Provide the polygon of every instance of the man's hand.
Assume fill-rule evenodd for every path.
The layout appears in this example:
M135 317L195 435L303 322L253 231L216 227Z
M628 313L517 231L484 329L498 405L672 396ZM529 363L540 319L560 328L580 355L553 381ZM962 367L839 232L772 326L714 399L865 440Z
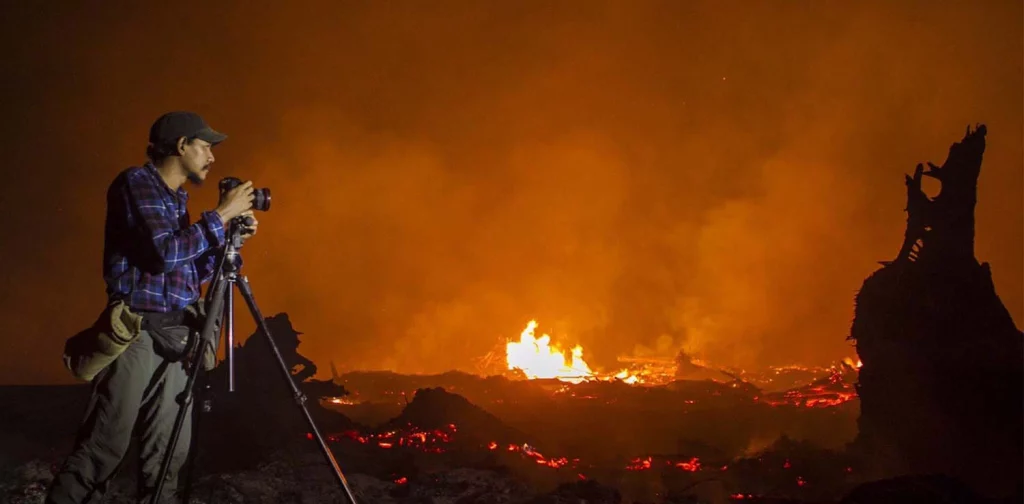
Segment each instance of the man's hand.
M246 226L245 232L241 234L241 238L243 243L250 238L256 234L258 225L258 221L254 215L252 210L247 210L240 215L243 217L247 217L251 218L252 222L252 226Z
M251 181L246 181L223 195L219 205L215 210L222 219L222 224L226 225L230 220L238 216L251 209L254 197L252 183Z

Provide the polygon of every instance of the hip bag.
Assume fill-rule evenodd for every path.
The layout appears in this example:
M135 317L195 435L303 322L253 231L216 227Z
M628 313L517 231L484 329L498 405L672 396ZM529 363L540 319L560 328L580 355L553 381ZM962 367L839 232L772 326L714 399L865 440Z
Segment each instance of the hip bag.
M199 301L181 310L166 312L147 312L142 314L142 329L149 333L153 342L155 352L162 357L172 362L176 362L184 359L193 351L197 349L206 316L204 303ZM209 357L215 358L216 346L213 351ZM207 363L206 368L212 367Z

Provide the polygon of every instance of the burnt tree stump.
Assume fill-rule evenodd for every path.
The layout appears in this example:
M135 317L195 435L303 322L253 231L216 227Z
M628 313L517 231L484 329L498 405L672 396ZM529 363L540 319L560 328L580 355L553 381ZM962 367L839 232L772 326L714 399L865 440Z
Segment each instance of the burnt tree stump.
M897 256L867 278L856 297L855 315L850 334L863 363L857 387L861 403L859 434L853 446L878 478L912 474L946 474L965 482L981 492L997 496L1020 491L1024 473L1024 337L996 293L988 263L979 263L974 255L974 211L977 199L977 186L985 144L986 127L981 125L952 146L942 167L928 163L929 170L918 164L913 177L905 177L908 191L906 235ZM921 176L932 176L941 182L941 192L932 200L921 191Z

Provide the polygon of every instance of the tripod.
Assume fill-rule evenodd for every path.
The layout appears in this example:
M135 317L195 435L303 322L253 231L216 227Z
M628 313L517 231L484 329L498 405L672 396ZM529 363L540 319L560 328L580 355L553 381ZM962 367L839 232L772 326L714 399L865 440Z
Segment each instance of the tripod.
M310 429L348 499L351 504L357 504L352 491L336 460L318 429L305 403L307 398L294 383L290 370L282 356L256 303L250 286L245 276L239 275L241 264L239 251L243 243L244 219L236 218L229 223L224 251L218 259L213 281L207 292L206 305L206 317L196 350L192 354L186 387L178 399L180 405L167 448L162 461L155 491L149 504L158 503L175 448L190 405L194 399L194 390L198 373L202 370L206 351L216 352L219 328L218 315L222 314L227 322L228 339L226 348L229 373L229 391L234 391L233 345L233 322L232 285L237 286L261 332L265 335L296 402L302 411Z

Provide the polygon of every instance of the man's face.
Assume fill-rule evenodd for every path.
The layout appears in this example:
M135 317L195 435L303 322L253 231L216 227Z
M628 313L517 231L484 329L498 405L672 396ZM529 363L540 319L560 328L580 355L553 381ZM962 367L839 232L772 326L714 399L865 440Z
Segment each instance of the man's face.
M181 155L181 163L186 172L188 179L195 184L201 184L206 178L210 167L215 159L212 150L212 145L204 140L196 138L190 143L185 141L183 147L184 151Z

